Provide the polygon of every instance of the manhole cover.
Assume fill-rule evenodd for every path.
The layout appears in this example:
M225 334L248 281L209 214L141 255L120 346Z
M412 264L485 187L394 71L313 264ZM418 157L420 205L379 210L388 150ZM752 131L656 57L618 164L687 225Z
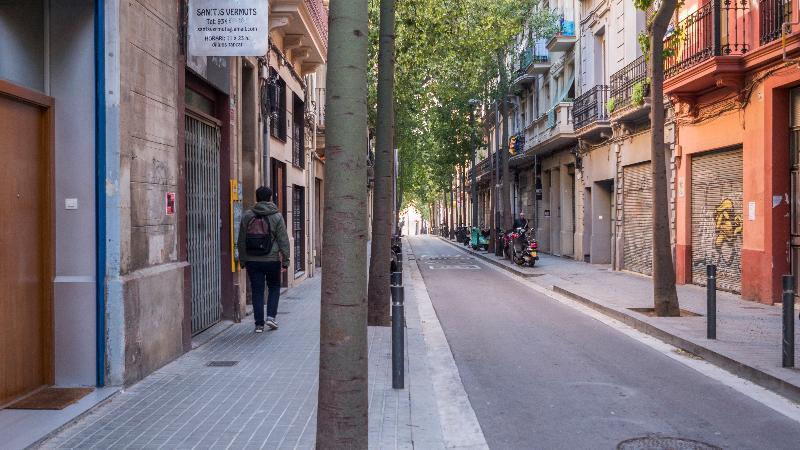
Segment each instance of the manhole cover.
M694 440L670 437L641 437L622 441L617 447L618 450L721 450L720 448L709 444Z
M211 361L207 363L208 368L209 367L231 367L237 364L239 362L237 361Z

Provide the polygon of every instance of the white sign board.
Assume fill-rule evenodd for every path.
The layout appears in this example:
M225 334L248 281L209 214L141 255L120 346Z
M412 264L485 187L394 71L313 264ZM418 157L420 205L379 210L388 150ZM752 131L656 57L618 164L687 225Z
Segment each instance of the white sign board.
M189 56L262 56L267 53L268 43L268 0L190 0L188 25L189 39Z

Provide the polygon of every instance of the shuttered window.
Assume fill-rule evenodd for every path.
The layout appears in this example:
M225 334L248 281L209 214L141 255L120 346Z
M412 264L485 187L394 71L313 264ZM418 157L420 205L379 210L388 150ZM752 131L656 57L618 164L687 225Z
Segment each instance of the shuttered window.
M623 231L624 235L623 258L624 269L648 275L652 275L652 183L650 162L623 167Z
M741 149L708 153L692 157L691 205L692 211L692 279L695 284L706 285L706 264L717 264L717 284L719 289L735 292L739 292L741 288L741 256L743 225L742 185L743 167L743 155Z

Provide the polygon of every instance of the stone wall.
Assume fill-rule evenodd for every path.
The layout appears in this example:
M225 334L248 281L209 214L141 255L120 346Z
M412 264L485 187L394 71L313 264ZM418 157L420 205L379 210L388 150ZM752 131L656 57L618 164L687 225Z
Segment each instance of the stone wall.
M180 173L178 139L180 120L177 106L181 90L178 84L178 2L151 0L132 0L120 3L120 172L120 272L125 313L124 340L124 383L132 383L177 357L182 352L183 344L181 325L184 315L183 305L184 273L188 264L179 260L177 215L166 215L165 199L168 192L177 192Z

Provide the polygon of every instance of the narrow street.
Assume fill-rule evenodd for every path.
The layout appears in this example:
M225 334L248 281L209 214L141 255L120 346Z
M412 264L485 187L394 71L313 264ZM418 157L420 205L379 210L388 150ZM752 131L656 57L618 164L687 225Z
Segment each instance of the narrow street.
M676 437L701 441L721 448L784 449L796 448L800 438L800 424L756 401L662 354L577 310L549 298L435 237L423 236L409 239L434 307L448 340L463 383L490 448L613 448L626 439L652 435Z

